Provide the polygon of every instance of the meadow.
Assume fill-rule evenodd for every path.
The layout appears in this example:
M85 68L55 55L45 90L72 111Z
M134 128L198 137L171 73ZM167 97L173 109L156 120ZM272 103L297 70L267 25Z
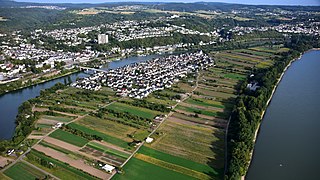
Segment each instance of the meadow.
M79 136L77 136L71 133L64 131L60 129L57 129L57 130L50 134L50 138L51 137L61 140L79 147L81 147L88 143L89 141L86 139Z
M30 166L25 163L21 162L19 162L17 163L5 171L4 174L9 177L13 179L33 180L36 179L43 179L47 176L40 171Z

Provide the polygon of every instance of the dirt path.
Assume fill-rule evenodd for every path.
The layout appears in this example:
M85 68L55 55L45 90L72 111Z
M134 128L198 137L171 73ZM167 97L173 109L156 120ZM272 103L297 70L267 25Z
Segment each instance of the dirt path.
M46 171L45 171L38 167L28 162L23 159L21 161L26 164L38 170L43 173L52 177L55 179L59 180L61 179L55 176L50 173L49 173Z
M33 148L36 149L38 151L42 152L48 156L68 164L74 167L90 174L93 176L103 179L108 179L112 175L107 173L94 168L84 163L83 160L79 160L73 159L67 156L67 155L57 151L50 148L45 147L40 145L37 145Z

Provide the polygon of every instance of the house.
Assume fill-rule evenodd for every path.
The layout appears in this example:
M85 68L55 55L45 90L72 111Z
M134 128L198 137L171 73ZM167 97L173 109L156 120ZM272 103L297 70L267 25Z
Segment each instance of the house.
M55 129L61 128L64 123L59 122L55 124L52 128Z
M154 139L150 137L147 137L145 141L147 142L145 143L149 143L153 142Z
M247 83L247 88L251 90L252 91L256 91L256 89L260 87L260 85L259 87L257 82L252 82L248 84Z
M101 167L101 168L109 173L112 173L115 168L116 167L106 164L105 165Z

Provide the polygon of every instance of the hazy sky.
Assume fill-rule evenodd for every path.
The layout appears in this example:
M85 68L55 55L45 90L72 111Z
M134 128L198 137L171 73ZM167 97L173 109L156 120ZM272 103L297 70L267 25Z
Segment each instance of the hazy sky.
M245 4L257 4L278 5L315 5L320 6L320 0L155 0L154 2L196 2L200 1L221 2L232 3ZM26 2L34 2L61 3L95 3L114 2L129 2L127 1L134 2L153 2L152 0L17 0L15 1Z

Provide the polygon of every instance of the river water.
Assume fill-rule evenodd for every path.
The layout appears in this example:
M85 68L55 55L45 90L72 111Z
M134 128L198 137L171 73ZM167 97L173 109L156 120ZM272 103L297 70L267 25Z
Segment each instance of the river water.
M254 151L252 162L247 175L245 179L252 180L320 180L320 171L318 171L320 166L320 74L320 51L309 51L303 55L301 59L293 63L286 72L277 89L267 110L262 122Z
M13 136L15 128L15 118L18 112L18 107L24 102L32 98L39 96L42 89L46 89L51 87L55 84L59 82L63 83L65 78L69 78L67 76L56 79L37 85L26 88L1 95L0 96L0 139L9 139ZM134 63L146 61L155 58L159 57L159 55L149 55L147 56L131 57L108 63L108 66L101 69L113 69ZM77 77L87 77L88 75L80 72L70 75L72 81L75 81Z

